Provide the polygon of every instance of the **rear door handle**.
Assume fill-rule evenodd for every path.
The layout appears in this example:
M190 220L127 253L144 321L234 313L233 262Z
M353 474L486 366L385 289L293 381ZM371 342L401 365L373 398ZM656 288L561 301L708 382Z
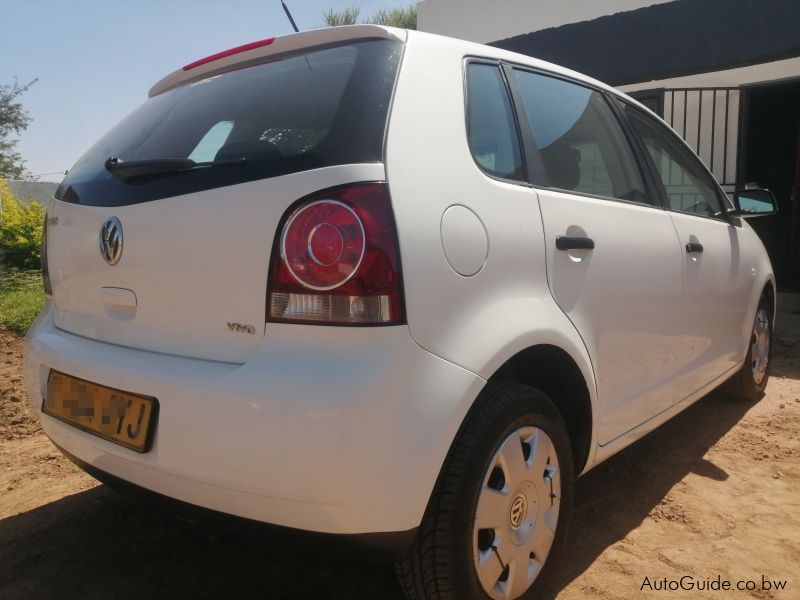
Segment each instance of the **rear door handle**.
M687 253L703 253L704 249L702 244L697 242L688 242L685 247Z
M586 237L556 236L556 247L560 250L566 250L579 249L592 250L595 246L594 241L590 238Z

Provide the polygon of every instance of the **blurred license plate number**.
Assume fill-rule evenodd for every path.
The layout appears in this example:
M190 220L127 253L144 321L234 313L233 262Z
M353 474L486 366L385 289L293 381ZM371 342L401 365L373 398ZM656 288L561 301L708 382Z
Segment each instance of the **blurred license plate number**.
M92 434L139 452L146 452L149 448L158 405L155 398L125 392L93 383L51 370L48 378L47 393L42 406L42 412Z

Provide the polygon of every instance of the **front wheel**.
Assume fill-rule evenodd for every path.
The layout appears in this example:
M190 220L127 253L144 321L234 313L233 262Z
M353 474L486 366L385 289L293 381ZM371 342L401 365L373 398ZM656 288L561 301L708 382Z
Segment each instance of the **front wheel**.
M745 361L741 369L730 381L729 389L734 396L741 400L752 402L759 400L764 394L769 378L771 364L773 331L772 316L772 305L767 296L762 294L755 317Z
M481 394L453 445L415 540L407 556L396 564L400 582L408 598L415 600L436 600L469 598L498 599L532 598L547 585L565 537L572 503L573 481L572 459L568 435L560 415L548 397L529 386L491 382Z

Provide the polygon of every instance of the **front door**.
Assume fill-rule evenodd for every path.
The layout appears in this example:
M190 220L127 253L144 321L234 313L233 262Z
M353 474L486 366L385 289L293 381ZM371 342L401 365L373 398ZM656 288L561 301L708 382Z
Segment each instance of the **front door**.
M682 247L685 278L686 319L683 324L687 342L683 352L695 367L681 383L683 396L687 396L743 361L746 347L742 337L742 326L748 319L746 312L755 274L755 263L751 264L754 253L749 250L750 241L734 220L730 222L723 214L727 200L712 176L696 156L675 134L649 115L631 105L626 105L625 112L632 127L643 141L663 187L663 193Z

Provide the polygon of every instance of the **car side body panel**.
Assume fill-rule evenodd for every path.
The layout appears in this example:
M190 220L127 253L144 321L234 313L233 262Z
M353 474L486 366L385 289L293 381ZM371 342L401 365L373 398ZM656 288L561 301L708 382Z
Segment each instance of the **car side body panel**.
M410 33L396 90L387 140L386 168L399 234L409 328L415 341L428 350L487 379L512 356L533 345L548 344L561 348L576 362L584 377L594 406L596 406L593 371L586 348L577 331L554 301L547 284L543 227L536 194L528 185L490 178L475 165L466 139L463 66L470 45L453 39ZM442 226L443 214L452 206L464 206L481 221L489 249L482 267L472 276L463 276L450 266L443 243ZM466 245L484 243L480 233L460 242ZM488 48L475 46L486 57Z
M671 406L675 401L675 383L693 366L683 350L692 343L679 329L684 315L682 258L668 213L657 207L589 197L541 189L538 194L544 217L549 286L558 304L580 333L592 358L597 382L599 412L595 417L599 443L605 443ZM593 250L557 250L555 240L557 236L589 237L596 244Z
M702 381L698 380L698 387L678 401L673 406L606 444L596 447L594 456L596 465L617 453L655 429L733 377L743 365L752 332L753 322L763 292L769 286L775 291L775 280L771 264L761 241L753 229L744 220L738 220L743 248L743 252L750 252L755 259L755 273L747 293L745 316L740 326L741 333L738 360L727 369L713 378ZM773 326L776 312L773 298Z

